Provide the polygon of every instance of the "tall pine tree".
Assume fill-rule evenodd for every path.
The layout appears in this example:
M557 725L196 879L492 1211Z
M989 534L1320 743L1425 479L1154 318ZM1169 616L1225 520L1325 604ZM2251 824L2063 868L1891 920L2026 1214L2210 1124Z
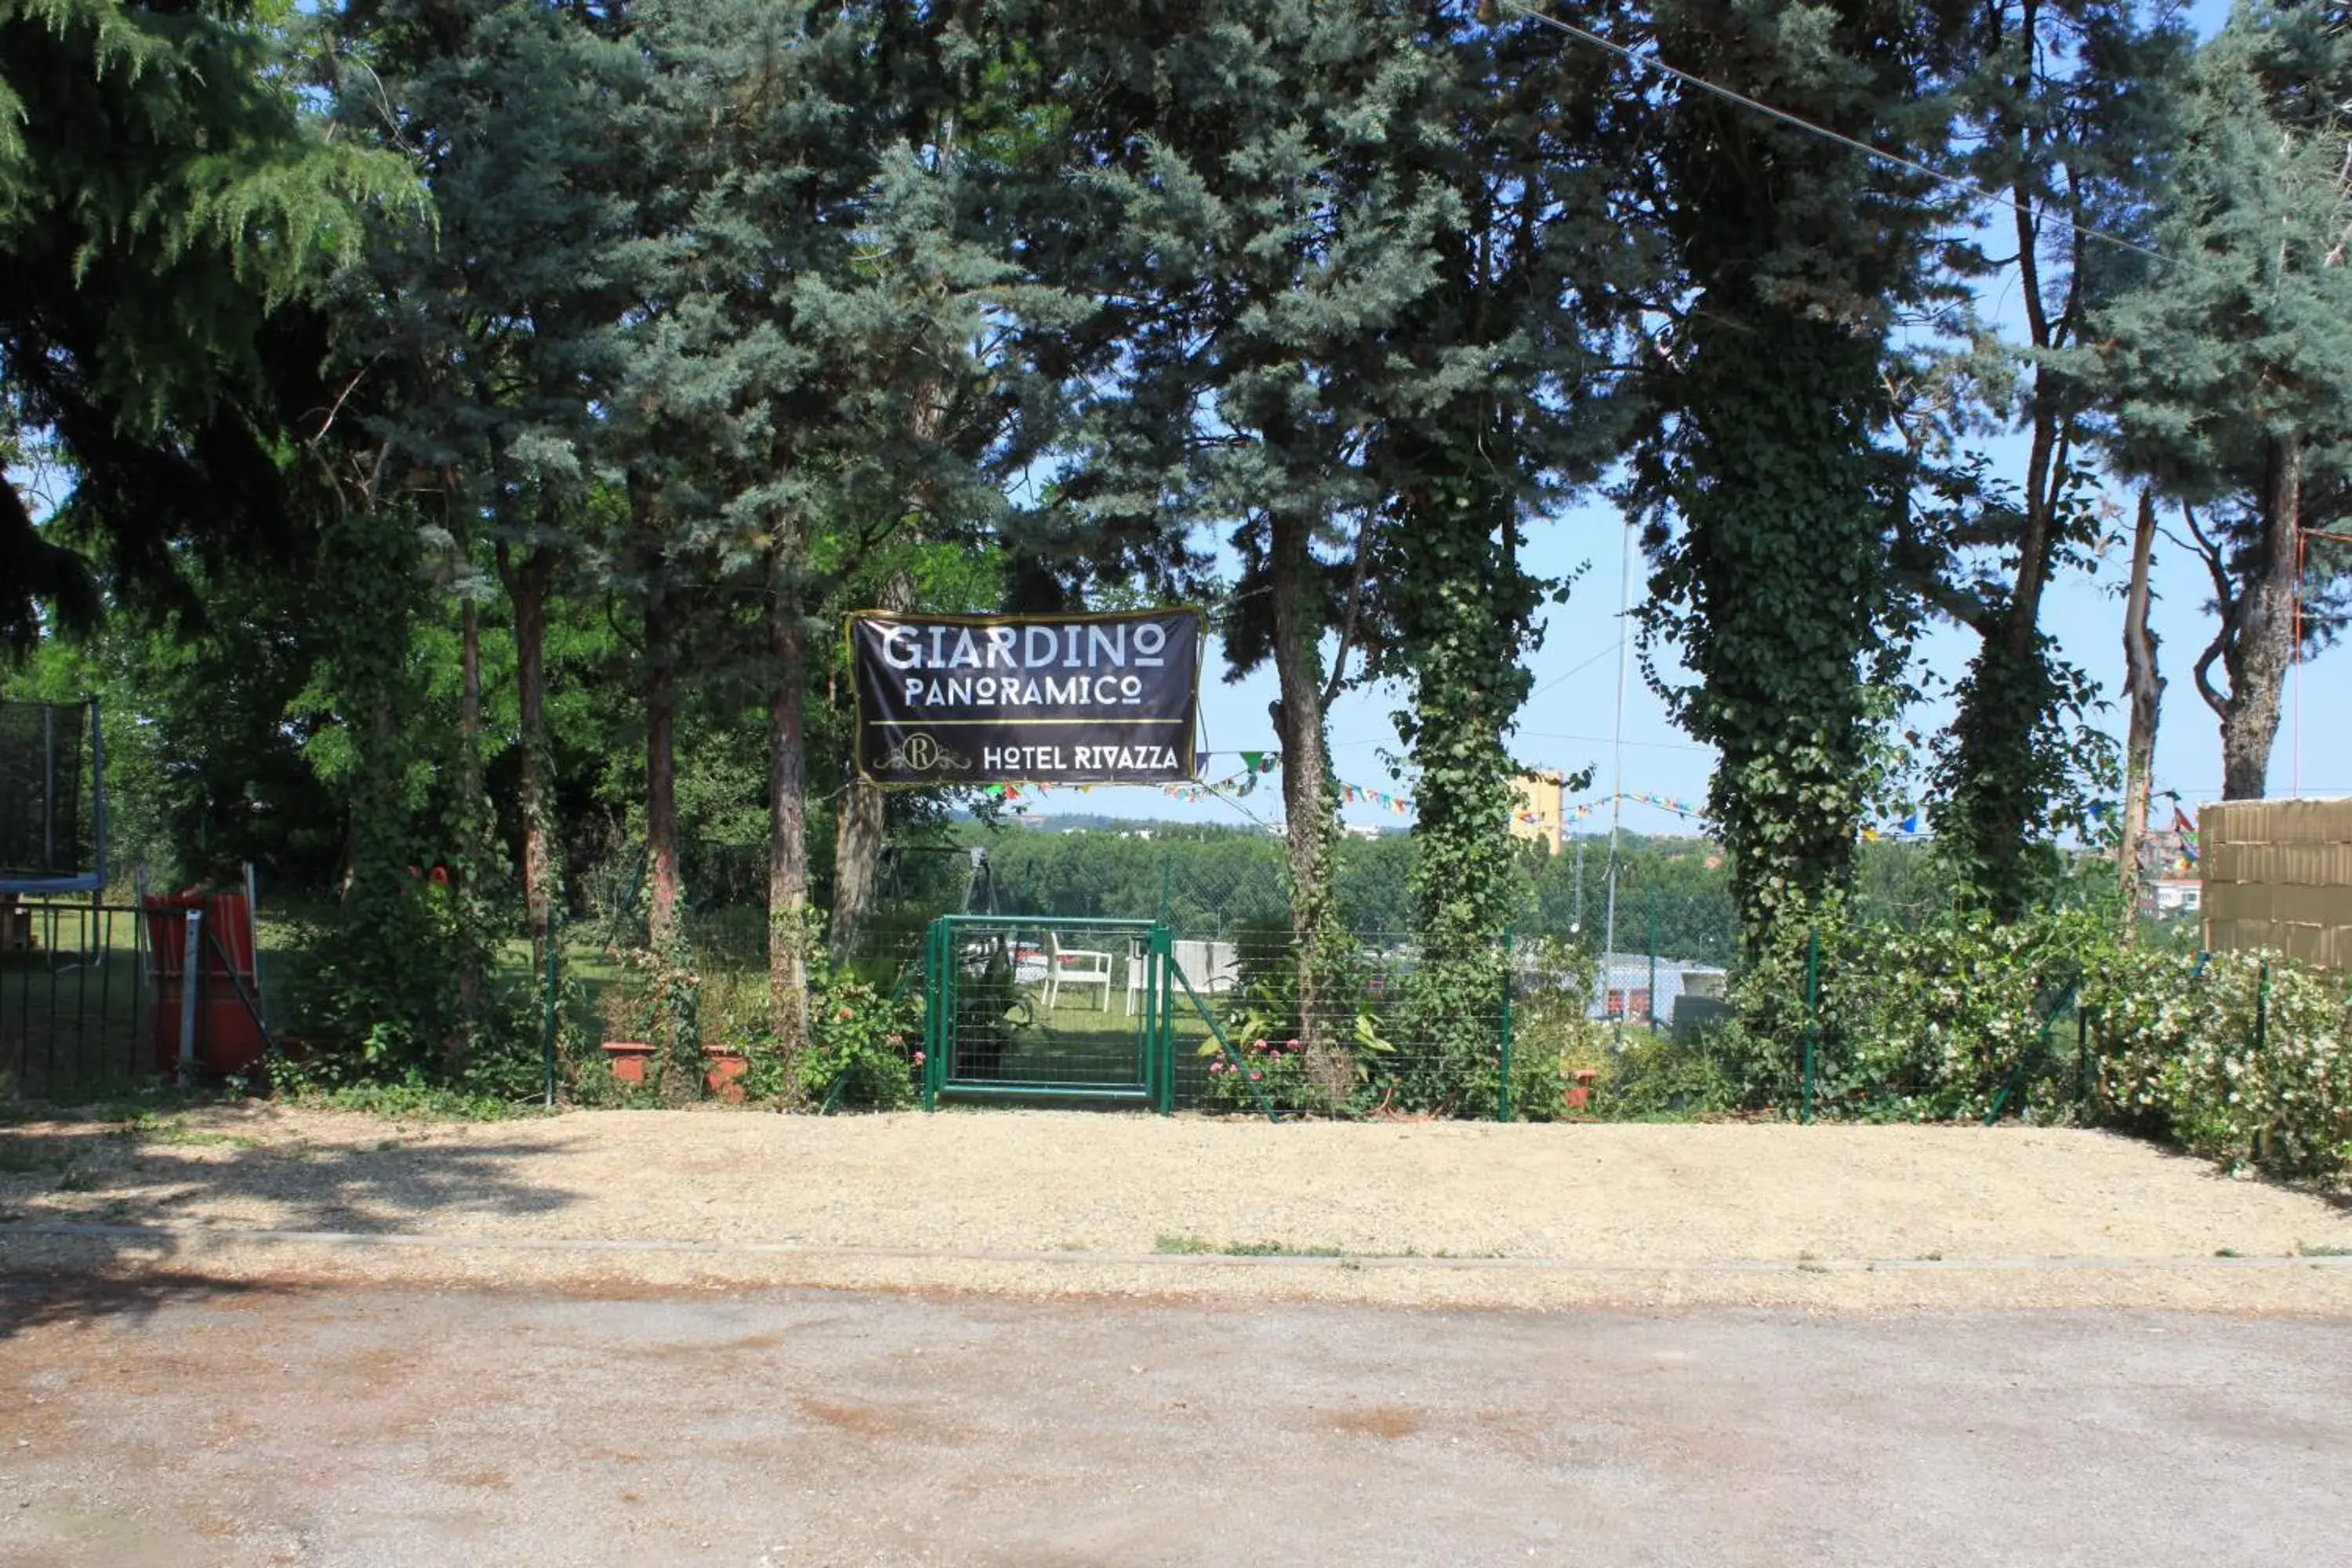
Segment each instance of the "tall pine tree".
M2167 258L2099 319L2099 352L2089 369L2114 402L2114 455L2126 471L2146 478L2174 505L2210 576L2217 630L2191 669L2198 691L2220 719L2225 798L2259 798L2265 790L2285 677L2297 651L2328 638L2342 623L2352 562L2328 539L2352 510L2352 41L2338 6L2244 3L2198 55L2156 246Z

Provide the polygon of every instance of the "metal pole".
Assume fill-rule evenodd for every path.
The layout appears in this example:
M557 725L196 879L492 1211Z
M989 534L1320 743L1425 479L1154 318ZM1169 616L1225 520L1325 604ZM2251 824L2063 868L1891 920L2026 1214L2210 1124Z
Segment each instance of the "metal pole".
M143 859L137 864L134 890L133 937L134 974L131 1003L134 1018L130 1077L134 1080L144 1075L139 1069L143 1049L152 1069L154 1065L154 1023L151 1009L152 954L148 946L146 922L149 883L146 864Z
M268 1028L265 1008L257 917L257 882L252 862L243 862L243 877L247 905L249 949L254 996L257 1010L264 1015L257 1020L267 1035Z
M198 993L200 989L202 908L189 908L184 933L179 1068L184 1076L193 1072L195 1063Z
M1623 792L1623 754L1622 733L1629 673L1631 636L1627 622L1630 609L1633 527L1629 521L1621 538L1621 582L1620 612L1617 624L1620 634L1615 713L1612 738L1612 807L1603 949L1601 958L1606 1014L1609 991L1613 988L1617 899ZM1624 1007L1618 1008L1618 1044L1622 1047Z
M1648 1016L1654 1030L1659 1021L1656 1007L1658 991L1657 889L1654 886L1647 889L1648 939Z
M1813 1121L1816 1086L1816 1062L1818 1034L1818 985L1820 945L1816 926L1809 934L1807 977L1807 1020L1804 1044L1802 1100L1801 1117L1802 1123L1809 1124Z

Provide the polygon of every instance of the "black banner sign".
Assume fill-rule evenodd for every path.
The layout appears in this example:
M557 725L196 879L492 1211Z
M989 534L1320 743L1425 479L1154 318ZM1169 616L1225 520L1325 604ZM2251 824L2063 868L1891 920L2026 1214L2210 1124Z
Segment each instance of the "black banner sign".
M854 611L846 624L857 700L856 756L861 776L879 784L1167 783L1195 777L1195 722L1202 622L1199 609L1081 616L973 616Z

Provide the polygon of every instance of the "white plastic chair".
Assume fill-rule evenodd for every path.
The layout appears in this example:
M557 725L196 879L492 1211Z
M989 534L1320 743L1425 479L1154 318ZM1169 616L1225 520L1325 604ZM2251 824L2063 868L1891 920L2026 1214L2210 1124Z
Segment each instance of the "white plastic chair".
M1113 955L1107 951L1063 948L1056 934L1049 931L1045 935L1046 957L1045 982L1045 1001L1049 1013L1056 1007L1060 990L1065 986L1100 987L1102 1009L1107 1012L1112 980Z

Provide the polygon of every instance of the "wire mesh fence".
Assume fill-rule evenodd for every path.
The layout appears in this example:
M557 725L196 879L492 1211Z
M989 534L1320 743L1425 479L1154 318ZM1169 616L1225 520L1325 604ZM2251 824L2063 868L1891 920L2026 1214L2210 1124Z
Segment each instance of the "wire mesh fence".
M157 1072L140 954L140 915L135 909L64 899L22 900L0 896L0 1098L67 1101L121 1089Z
M1345 940L1303 945L1283 932L1175 937L1170 942L1177 977L1175 1100L1178 1107L1283 1115L1418 1114L1477 1118L1509 1114L1513 973L1501 951L1445 953L1408 932L1365 932Z

